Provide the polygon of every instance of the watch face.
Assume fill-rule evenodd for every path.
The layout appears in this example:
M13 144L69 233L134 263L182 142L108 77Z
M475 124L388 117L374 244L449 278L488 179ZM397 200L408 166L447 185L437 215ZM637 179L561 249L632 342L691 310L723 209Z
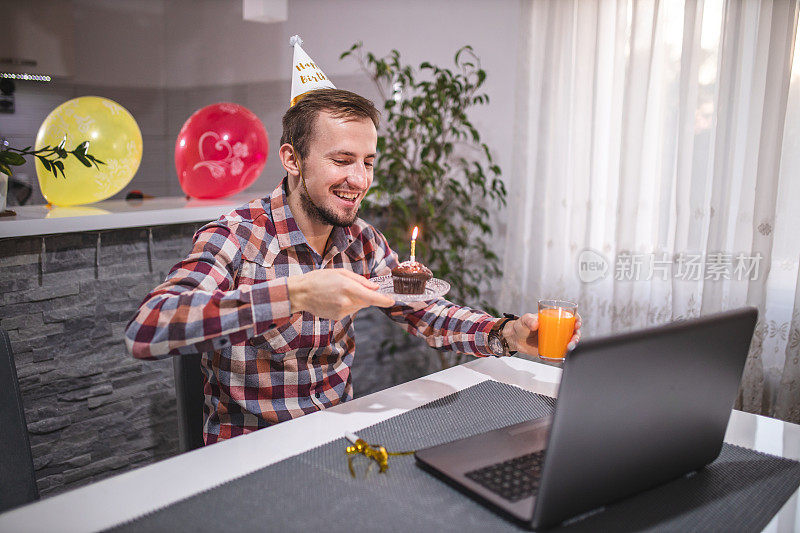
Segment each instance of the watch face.
M501 356L503 353L503 348L501 340L495 335L490 335L488 340L488 344L491 351L496 355Z

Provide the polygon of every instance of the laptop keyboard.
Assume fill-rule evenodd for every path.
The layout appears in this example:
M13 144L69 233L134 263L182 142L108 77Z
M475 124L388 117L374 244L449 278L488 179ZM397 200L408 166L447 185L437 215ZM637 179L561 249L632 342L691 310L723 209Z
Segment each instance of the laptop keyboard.
M515 502L534 495L538 490L545 450L536 452L484 467L465 473L467 477L509 501Z

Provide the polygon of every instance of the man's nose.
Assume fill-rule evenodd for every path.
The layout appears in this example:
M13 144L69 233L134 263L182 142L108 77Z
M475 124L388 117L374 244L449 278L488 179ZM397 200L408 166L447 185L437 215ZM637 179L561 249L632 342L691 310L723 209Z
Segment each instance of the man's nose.
M366 166L363 162L359 162L354 164L348 177L348 181L351 187L359 189L365 189L368 184L368 172Z

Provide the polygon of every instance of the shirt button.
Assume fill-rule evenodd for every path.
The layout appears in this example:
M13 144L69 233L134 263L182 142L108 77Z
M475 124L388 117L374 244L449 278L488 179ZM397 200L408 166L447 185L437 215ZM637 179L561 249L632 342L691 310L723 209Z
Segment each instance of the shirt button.
M316 391L315 396L318 400L319 399L321 395L319 394L321 393L317 392Z

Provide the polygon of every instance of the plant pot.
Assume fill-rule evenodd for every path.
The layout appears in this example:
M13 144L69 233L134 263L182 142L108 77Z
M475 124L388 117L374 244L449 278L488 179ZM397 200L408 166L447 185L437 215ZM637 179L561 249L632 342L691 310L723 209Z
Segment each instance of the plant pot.
M9 176L1 172L0 173L0 213L2 213L6 210L8 190L8 182Z

